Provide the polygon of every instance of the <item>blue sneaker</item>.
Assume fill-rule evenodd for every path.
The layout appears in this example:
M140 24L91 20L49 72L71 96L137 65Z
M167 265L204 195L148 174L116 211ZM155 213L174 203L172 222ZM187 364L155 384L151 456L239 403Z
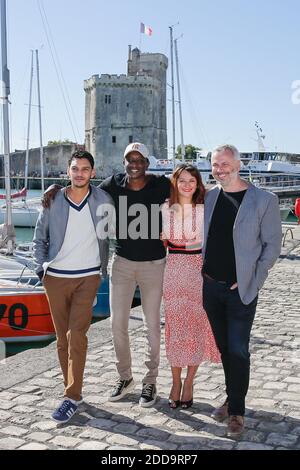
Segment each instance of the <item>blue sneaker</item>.
M78 403L70 399L65 399L53 413L52 415L52 419L57 422L60 423L65 423L69 421L73 416L76 412L78 408Z

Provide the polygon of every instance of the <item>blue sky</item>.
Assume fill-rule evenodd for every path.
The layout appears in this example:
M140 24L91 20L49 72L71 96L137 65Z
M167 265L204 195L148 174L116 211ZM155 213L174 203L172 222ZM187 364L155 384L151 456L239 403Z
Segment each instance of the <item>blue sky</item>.
M300 152L300 106L292 103L292 82L300 79L300 31L299 26L300 0L188 0L181 2L166 0L115 0L111 2L99 0L7 0L8 13L9 63L11 74L11 118L12 148L24 148L26 135L30 65L30 50L38 48L40 52L41 82L43 113L44 141L69 138L84 141L84 98L83 81L94 74L109 73L125 73L129 45L138 46L140 38L139 27L141 21L153 28L153 37L142 36L142 52L159 52L169 55L169 25L179 22L175 29L175 37L184 36L178 41L180 61L185 141L206 149L225 142L235 143L242 151L256 150L254 123L257 119L266 135L265 145L269 149ZM76 118L78 130L74 136L67 116L38 7L38 3L43 4L51 30ZM37 109L33 108L31 146L38 146L38 126ZM179 131L175 142L179 145ZM171 106L167 116L171 118Z

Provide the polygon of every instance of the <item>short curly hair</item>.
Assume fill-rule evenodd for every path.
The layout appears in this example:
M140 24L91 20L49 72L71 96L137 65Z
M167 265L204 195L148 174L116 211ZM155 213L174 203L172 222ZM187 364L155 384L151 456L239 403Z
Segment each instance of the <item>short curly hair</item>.
M88 152L84 150L76 150L71 156L71 157L68 161L68 166L70 167L73 160L76 159L87 159L89 162L93 170L95 163L93 156Z

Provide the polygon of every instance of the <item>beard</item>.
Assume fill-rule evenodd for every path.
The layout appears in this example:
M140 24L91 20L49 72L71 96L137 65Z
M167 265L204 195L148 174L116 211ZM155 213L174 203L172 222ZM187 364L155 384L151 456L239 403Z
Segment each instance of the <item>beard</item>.
M233 170L230 172L226 173L226 174L225 178L219 178L216 174L215 178L221 185L222 187L226 187L232 183L232 182L236 181L239 174L239 171L237 170Z

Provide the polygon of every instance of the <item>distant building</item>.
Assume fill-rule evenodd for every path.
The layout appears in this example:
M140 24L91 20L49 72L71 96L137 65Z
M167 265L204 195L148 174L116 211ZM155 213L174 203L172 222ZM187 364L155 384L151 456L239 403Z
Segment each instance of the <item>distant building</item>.
M129 45L128 71L126 75L94 75L83 83L86 95L85 140L86 149L94 155L96 162L97 173L107 176L121 169L124 150L129 143L139 141L147 145L151 154L159 158L167 159L167 130L166 95L168 58L164 55L159 53L142 53L136 48L132 50Z
M44 173L45 177L50 176L58 176L62 173L66 173L69 157L70 159L72 153L78 148L78 144L72 143L61 143L56 145L49 145L44 147ZM26 152L25 150L17 150L11 153L10 165L11 169L11 174L14 175L24 176ZM41 176L40 155L40 148L29 149L29 155L28 172L29 176ZM1 158L0 160L0 169L1 167ZM4 172L0 174L4 174Z

